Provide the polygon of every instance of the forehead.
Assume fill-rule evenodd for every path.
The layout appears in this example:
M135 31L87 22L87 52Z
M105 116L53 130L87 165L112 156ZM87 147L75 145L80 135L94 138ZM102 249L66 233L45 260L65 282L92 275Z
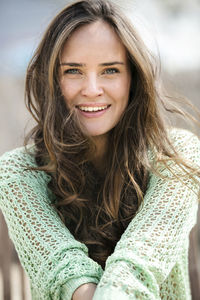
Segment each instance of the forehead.
M75 30L67 40L64 45L61 55L61 59L69 60L74 59L84 59L87 57L91 58L106 59L119 59L126 60L126 50L123 44L113 28L106 22L101 20L90 24L84 25Z

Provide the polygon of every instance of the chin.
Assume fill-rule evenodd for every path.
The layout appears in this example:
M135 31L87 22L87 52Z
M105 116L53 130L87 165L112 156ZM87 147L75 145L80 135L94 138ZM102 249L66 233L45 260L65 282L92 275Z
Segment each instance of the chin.
M87 128L85 130L86 134L92 137L102 136L106 134L109 130L102 130L102 128L94 129L95 128L91 129Z
M106 135L107 132L94 132L96 133L92 132L93 133L89 132L88 131L88 135L90 135L92 137L98 137Z

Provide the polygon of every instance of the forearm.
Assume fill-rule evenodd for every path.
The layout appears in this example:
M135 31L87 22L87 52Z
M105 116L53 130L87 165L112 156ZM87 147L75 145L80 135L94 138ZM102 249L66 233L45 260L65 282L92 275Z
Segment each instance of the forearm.
M94 293L96 289L96 284L92 283L86 283L88 284L84 284L80 286L80 287L76 289L73 295L72 300L92 300Z

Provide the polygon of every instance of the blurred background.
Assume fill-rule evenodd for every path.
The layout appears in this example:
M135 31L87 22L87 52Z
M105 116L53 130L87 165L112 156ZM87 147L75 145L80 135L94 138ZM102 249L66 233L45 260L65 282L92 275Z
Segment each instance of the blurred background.
M0 155L3 153L23 144L24 134L33 126L33 122L26 109L24 103L24 81L27 65L32 56L37 45L46 27L57 12L70 1L59 0L55 1L51 0L1 0L0 5L0 107ZM167 86L171 89L187 97L200 109L200 0L129 0L123 1L118 0L112 1L115 2L125 10L141 34L146 44L156 56L160 57L162 73ZM5 242L6 238L6 228L1 215L0 231L1 231L0 242L1 246L0 253L1 268L0 277L0 299L8 300L11 296L14 300L22 299L20 295L24 293L24 299L30 299L29 289L27 279L23 281L24 275L22 271L16 268L16 264L12 264L11 270L7 277L11 278L10 289L10 295L3 296L3 285L8 284L3 281L2 271L10 262L2 259L4 247L12 247L10 241ZM12 261L16 262L17 260L15 252L11 250ZM24 288L25 292L21 292L20 287L21 278L24 283ZM196 244L198 244L199 234L196 228ZM199 269L199 258L197 265Z

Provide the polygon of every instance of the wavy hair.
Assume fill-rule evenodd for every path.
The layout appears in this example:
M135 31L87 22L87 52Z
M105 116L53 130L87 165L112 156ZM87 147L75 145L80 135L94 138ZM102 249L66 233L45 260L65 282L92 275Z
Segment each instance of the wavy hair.
M153 169L148 156L148 148L156 149L156 153L164 155L168 159L177 160L177 154L168 137L167 128L160 110L169 111L163 98L159 96L154 61L133 26L116 5L107 0L79 0L65 7L54 19L49 26L28 67L26 81L26 104L37 124L27 137L25 143L32 137L35 144L35 156L38 166L37 170L42 170L51 175L51 180L49 187L56 197L53 204L56 208L64 222L76 239L86 244L89 250L89 256L104 267L107 257L112 253L117 242L142 203L147 186L149 171ZM109 132L108 149L106 156L106 165L103 176L98 173L91 162L91 158L95 151L95 147L92 137L86 136L74 114L67 108L59 86L59 59L64 45L68 38L76 29L85 24L89 24L98 20L102 20L108 23L114 29L127 51L132 78L128 106L118 124ZM181 111L175 108L170 111L181 113ZM184 166L184 162L179 159L180 164Z

